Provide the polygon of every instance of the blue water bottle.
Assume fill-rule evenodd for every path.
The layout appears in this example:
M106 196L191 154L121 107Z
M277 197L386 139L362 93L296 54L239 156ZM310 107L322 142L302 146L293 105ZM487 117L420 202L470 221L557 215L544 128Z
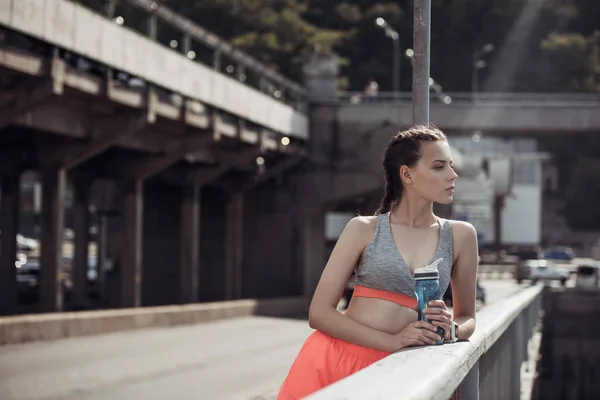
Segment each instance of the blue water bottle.
M437 266L444 259L440 258L429 265L415 270L414 276L415 282L415 287L414 289L418 304L418 320L427 320L423 311L427 306L428 302L440 299L440 293L439 274ZM437 327L437 333L443 339L435 343L440 346L443 343L444 331L441 327Z

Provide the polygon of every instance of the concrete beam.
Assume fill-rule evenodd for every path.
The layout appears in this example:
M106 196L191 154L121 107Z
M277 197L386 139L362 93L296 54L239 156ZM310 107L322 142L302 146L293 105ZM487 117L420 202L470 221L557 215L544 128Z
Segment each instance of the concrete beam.
M183 159L188 154L193 152L206 154L207 157L215 156L216 152L210 149L206 149L207 145L214 141L213 135L208 133L191 134L181 139L162 156L148 160L132 162L130 165L123 168L123 174L136 179L146 180L151 177L166 169L177 162Z
M293 155L280 161L276 164L268 168L264 173L255 175L251 178L241 185L241 191L248 191L261 184L271 179L280 175L286 171L298 165L306 159L306 157L301 155Z
M19 225L20 205L20 172L14 169L11 173L0 174L0 287L0 315L13 314L16 310L17 301L16 274L15 262L17 251L17 237Z
M66 169L72 169L86 161L94 157L107 150L118 142L134 135L156 121L156 117L151 110L148 111L144 110L111 117L103 122L94 124L93 132L91 141L86 144L78 144L58 149L59 153L53 156L59 162L64 165Z
M9 71L14 71L31 76L40 76L40 77L46 73L48 68L47 60L35 54L21 51L16 49L4 48L0 48L0 67Z
M23 114L39 105L55 95L61 95L64 90L64 85L65 65L63 61L55 58L51 60L50 75L51 79L31 87L24 88L16 91L13 97L0 111L0 129L4 129L9 125L17 118Z
M184 180L191 183L202 186L207 184L217 179L235 167L241 165L248 163L265 152L264 151L262 146L254 146L231 154L223 155L219 160L219 165L211 168L205 168L199 167L187 173Z

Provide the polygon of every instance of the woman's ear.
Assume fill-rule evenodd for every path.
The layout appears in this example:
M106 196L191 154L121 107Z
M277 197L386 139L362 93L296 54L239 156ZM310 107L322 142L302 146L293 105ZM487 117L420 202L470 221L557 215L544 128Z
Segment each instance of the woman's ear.
M411 172L409 168L405 165L402 165L400 169L400 178L403 183L408 184L412 184Z

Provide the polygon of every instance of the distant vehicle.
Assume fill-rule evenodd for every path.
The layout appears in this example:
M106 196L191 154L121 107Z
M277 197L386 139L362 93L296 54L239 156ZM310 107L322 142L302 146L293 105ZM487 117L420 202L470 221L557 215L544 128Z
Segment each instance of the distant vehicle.
M32 303L38 300L39 294L39 260L30 258L24 263L19 265L16 271L17 294L19 303Z
M532 268L540 267L540 264L546 265L546 261L538 259L526 259L524 260L520 260L517 264L514 273L514 277L516 281L520 284L523 280L527 280L531 279L531 272Z
M534 249L522 249L524 250L519 250L512 253L513 255L517 257L519 261L528 260L538 260L543 258L543 253Z
M600 264L596 263L595 265L581 265L577 267L576 272L576 287L587 288L596 288L600 287Z
M555 261L570 262L574 258L573 251L570 247L564 246L556 246L558 247L551 248L543 252L543 258L546 259Z
M530 277L532 285L534 285L540 281L560 281L563 286L564 286L569 278L570 274L569 270L565 268L557 267L552 261L548 260L540 260L537 266L533 266L529 269L531 270Z

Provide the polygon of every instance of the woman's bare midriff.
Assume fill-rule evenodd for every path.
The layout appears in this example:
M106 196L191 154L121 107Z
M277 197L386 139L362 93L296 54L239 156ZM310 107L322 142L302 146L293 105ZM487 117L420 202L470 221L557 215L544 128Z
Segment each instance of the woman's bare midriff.
M417 313L416 311L389 301L379 299L363 297L353 297L345 313L345 315L364 325L389 334L394 334L398 333L411 323L417 321Z

